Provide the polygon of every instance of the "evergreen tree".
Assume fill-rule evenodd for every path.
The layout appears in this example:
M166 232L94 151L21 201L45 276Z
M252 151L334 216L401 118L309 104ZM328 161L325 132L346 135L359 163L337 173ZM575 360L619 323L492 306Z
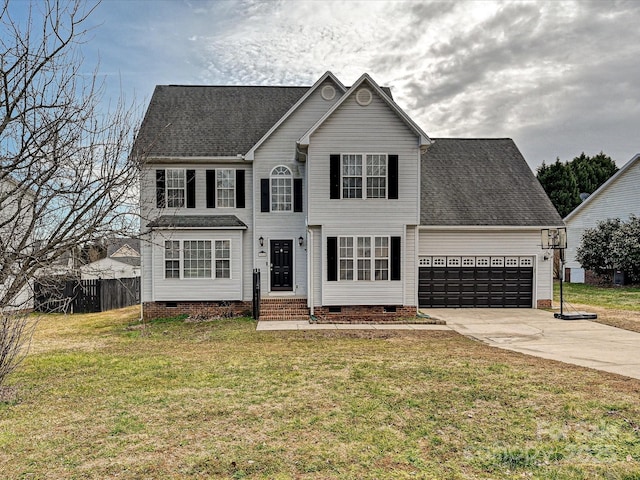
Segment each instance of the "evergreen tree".
M573 210L580 202L579 192L574 174L566 164L557 159L555 163L550 165L542 164L537 171L537 177L559 214L563 217Z
M588 156L583 152L580 156L576 157L571 162L561 162L558 158L554 164L548 165L544 163L537 169L537 177L549 197L561 216L564 217L581 203L580 194L585 193L591 194L611 177L618 169L613 160L602 152L592 157Z

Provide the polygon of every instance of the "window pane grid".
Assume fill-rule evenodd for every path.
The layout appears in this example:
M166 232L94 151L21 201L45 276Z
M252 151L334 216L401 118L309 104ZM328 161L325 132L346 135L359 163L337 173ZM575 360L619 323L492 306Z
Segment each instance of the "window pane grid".
M279 166L273 169L271 173L271 211L292 211L292 177L291 172L287 167Z
M180 253L179 249L180 243L179 241L165 241L165 278L180 278Z
M386 198L387 159L386 155L376 154L377 155L370 154L366 156L367 167L366 165L367 189L367 198Z
M211 278L211 241L184 241L183 244L184 266L184 278Z
M166 169L166 187L167 207L174 208L184 207L185 197L185 170L181 169Z
M358 271L357 276L358 280L371 280L371 237L357 237L357 258L358 256L357 267Z
M235 208L235 169L216 169L216 196L217 206L220 208Z
M362 155L347 154L342 156L342 178L343 198L362 198Z
M389 276L389 237L375 237L375 280L388 280Z
M215 243L215 274L216 278L230 278L230 240L216 240Z

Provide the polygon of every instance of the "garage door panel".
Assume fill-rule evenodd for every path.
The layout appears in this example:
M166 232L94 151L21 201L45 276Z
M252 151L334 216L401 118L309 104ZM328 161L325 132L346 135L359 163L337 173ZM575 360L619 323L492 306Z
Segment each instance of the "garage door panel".
M513 260L509 262L501 261L499 257L492 257L491 266L487 265L486 257L482 257L483 262L478 261L479 265L474 265L474 257L465 257L465 267L455 266L419 266L419 287L418 298L420 307L454 307L531 308L533 300L533 267L513 266ZM532 265L532 261L527 264Z

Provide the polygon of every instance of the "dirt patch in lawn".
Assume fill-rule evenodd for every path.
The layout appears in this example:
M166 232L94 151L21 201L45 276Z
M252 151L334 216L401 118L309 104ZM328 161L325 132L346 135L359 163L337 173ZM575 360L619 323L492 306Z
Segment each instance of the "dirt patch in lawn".
M571 304L576 310L592 313L596 313L598 316L596 322L620 328L640 333L640 312L627 310L615 309L579 304Z

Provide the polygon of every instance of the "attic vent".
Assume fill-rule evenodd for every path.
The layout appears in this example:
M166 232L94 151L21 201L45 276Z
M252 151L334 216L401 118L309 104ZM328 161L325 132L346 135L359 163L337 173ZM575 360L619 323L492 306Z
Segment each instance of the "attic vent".
M336 94L335 88L331 85L325 85L321 90L321 95L323 99L328 101L334 99Z
M356 100L358 104L362 106L366 106L370 104L372 101L373 96L370 90L366 88L360 88L356 93Z

